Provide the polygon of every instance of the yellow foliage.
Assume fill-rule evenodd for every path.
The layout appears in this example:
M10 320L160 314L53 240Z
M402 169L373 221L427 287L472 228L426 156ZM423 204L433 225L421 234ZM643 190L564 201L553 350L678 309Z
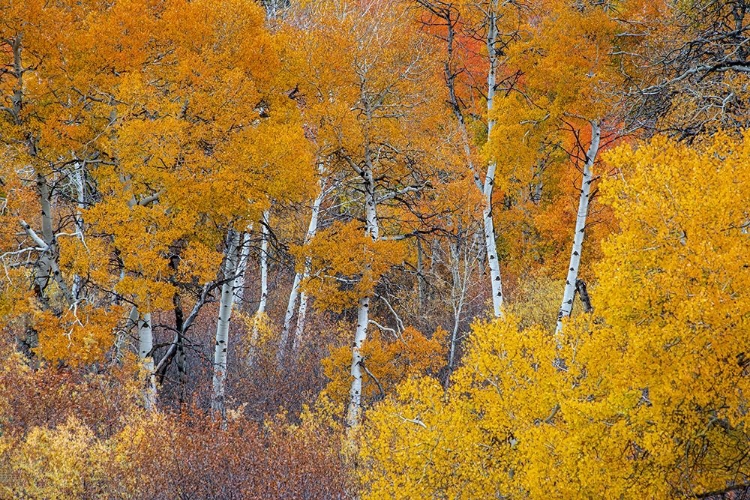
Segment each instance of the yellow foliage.
M548 331L554 330L560 305L560 292L563 288L564 281L543 276L530 276L526 275L515 290L506 308L510 314L518 318L522 329L537 324ZM574 314L581 310L577 300L573 307Z
M95 437L92 431L72 416L66 423L54 429L36 427L30 430L22 441L13 441L6 437L0 438L0 450L4 447L7 471L13 482L0 486L0 490L13 497L38 498L66 500L74 498L81 498L97 489L95 484L103 479L100 464L106 449Z
M275 340L278 336L278 332L268 315L264 313L256 313L252 315L238 313L245 324L249 337L246 344L251 350L259 348L271 341Z
M111 347L114 339L114 331L122 316L123 312L123 307L112 306L109 310L88 305L83 305L75 310L67 310L59 317L47 311L40 311L34 326L38 331L39 343L37 350L41 357L50 361L63 361L73 366L84 365L103 360L106 353Z
M362 297L370 296L379 280L393 266L403 261L407 253L403 241L374 240L361 229L358 222L336 223L324 231L319 232L308 245L298 250L298 263L304 263L306 258L311 258L312 270L309 278L302 284L303 290L316 297L316 307L338 311L351 307Z
M364 359L364 365L369 374L364 374L363 397L369 402L383 397L388 393L400 382L411 377L431 372L436 373L445 363L447 345L444 331L440 330L429 339L412 327L408 327L397 337L388 338L379 330L373 331L360 352ZM348 345L332 349L330 355L322 361L325 375L331 380L326 387L326 395L336 402L344 402L347 398L350 385L351 349Z
M750 139L719 135L691 148L659 137L635 149L618 148L607 159L621 174L605 183L603 191L622 229L603 245L605 258L597 267L596 316L569 321L558 338L537 326L522 327L516 317L474 325L468 352L447 393L429 378L400 384L396 395L369 412L361 455L367 464L360 472L367 498L670 498L696 495L744 482L750 477L747 399L749 391L747 353L750 349L750 271L746 264L750 243L746 228L750 217L746 203L750 196Z

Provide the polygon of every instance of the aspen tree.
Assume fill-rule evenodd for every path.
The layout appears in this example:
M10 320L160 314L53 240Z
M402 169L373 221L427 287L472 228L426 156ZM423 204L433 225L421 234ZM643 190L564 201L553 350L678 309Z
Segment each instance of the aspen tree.
M345 195L356 200L355 215L362 220L358 236L352 223L339 224L319 233L302 253L311 257L312 271L302 290L314 293L318 307L340 309L356 305L356 325L351 350L349 401L345 419L350 427L358 425L362 413L363 361L361 353L371 321L374 291L382 275L403 257L400 242L404 237L398 224L389 225L387 234L380 220L381 212L396 214L401 200L422 189L423 183L419 181L419 158L430 142L427 127L443 117L442 112L434 112L427 103L434 90L429 84L436 75L428 41L415 30L414 20L405 5L398 2L376 0L363 5L324 3L315 6L317 17L313 20L309 35L323 50L310 54L304 62L311 80L299 85L305 94L315 96L306 103L309 115L321 117L315 136L316 145L331 158L331 167L347 179L338 188L351 190ZM331 57L340 61L340 70L329 74Z

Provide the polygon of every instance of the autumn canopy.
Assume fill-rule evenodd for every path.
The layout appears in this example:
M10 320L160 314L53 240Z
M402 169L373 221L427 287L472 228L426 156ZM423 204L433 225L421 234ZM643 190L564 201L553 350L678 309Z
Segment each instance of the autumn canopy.
M750 490L750 3L744 0L320 0L0 0L0 498L76 499L81 498L536 499L747 498Z

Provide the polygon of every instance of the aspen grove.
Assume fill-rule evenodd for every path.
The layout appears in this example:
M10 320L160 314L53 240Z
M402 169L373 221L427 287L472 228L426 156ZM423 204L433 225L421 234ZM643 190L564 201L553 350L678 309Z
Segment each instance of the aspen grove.
M67 499L490 499L750 499L750 1L731 0L0 0L0 498Z

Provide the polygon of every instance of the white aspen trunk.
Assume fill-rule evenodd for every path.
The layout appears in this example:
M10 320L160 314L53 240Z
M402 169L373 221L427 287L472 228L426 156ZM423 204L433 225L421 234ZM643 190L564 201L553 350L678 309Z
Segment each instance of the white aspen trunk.
M358 304L358 318L352 350L352 360L350 373L352 378L350 389L350 399L347 412L346 422L348 427L352 428L359 425L361 414L362 380L362 360L361 349L366 339L369 320L370 297L361 297ZM364 180L365 188L366 233L374 240L379 240L379 226L376 207L375 186L369 150L366 146L365 155L365 165L362 169L361 174Z
M448 31L446 39L448 55L448 59L444 64L444 71L452 109L458 123L467 164L471 170L475 184L482 194L483 208L483 233L484 245L479 247L479 262L484 261L485 255L489 266L494 317L502 317L503 300L501 275L496 245L496 237L493 220L492 199L496 169L496 165L493 161L488 165L484 181L482 182L479 174L473 163L469 137L463 113L456 95L455 84L456 73L453 69L452 64L455 34L452 22L447 19ZM488 28L486 41L490 65L487 80L487 105L488 115L487 142L489 142L494 124L494 120L489 118L494 102L498 57L496 46L498 38L496 12L498 5L498 0L492 0L487 16Z
M85 179L84 166L76 162L74 165L73 178L76 189L77 204L77 208L75 217L76 231L80 240L85 244L84 237L84 224L82 212L85 208ZM82 284L82 279L78 274L74 274L73 278L72 295L73 300L77 305Z
M266 310L268 291L268 242L269 233L268 235L269 212L267 209L263 215L263 223L261 228L262 236L260 262L261 286L261 294L259 303L257 313L264 314Z
M291 329L291 324L297 304L297 300L299 295L299 289L302 279L303 273L297 272L295 275L290 294L286 310L281 334L279 344L279 348L277 352L277 361L280 365L283 361L283 360L288 342L290 327Z
M239 304L242 300L244 296L244 291L246 271L250 253L250 233L252 230L252 224L250 224L245 232L242 236L239 260L237 269L238 275L236 279L235 292L235 302Z
M56 239L53 230L51 195L49 187L43 175L37 173L37 183L40 199L41 211L42 233L41 237L23 220L19 221L27 234L33 239L41 253L36 268L35 284L41 297L46 300L45 290L51 280L55 281L68 304L74 304L70 289L63 278L56 259Z
M143 390L143 396L144 406L147 411L152 411L156 409L156 401L157 393L153 354L153 335L151 313L144 313L138 320L139 356L143 364L147 371L147 377L146 384Z
M292 352L298 352L300 346L303 338L308 304L308 297L307 293L303 291L300 295L300 303L297 315L297 321L293 339ZM305 272L303 279L309 276L310 268L306 266Z
M255 324L252 330L250 343L250 347L247 360L247 364L250 366L254 363L255 353L255 347L259 339L259 331L257 322L260 321L265 312L266 308L268 291L268 224L270 214L268 210L263 212L261 227L261 241L260 264L261 288L261 293L259 302L255 317Z
M347 426L352 428L357 426L360 420L361 414L362 372L361 364L363 359L361 355L361 350L367 335L367 327L369 320L369 309L370 297L364 297L359 300L357 325L355 335L352 352L352 361L350 373L352 377L350 391L350 400L348 408L346 420Z
M460 320L464 302L465 290L460 275L458 258L459 260L458 243L450 243L451 265L451 270L453 282L451 292L452 304L454 315L454 325L451 333L448 368L449 372L449 377L454 367L455 355L457 340L460 324Z
M581 255L590 198L593 166L598 152L600 140L600 128L598 122L591 122L592 138L585 160L574 237L572 250L561 307L558 316L556 328L556 334L561 333L563 326L563 318L570 316L576 289L576 283L580 266Z
M277 355L277 360L280 364L283 360L287 347L292 320L299 292L300 283L309 276L311 261L306 259L303 272L296 272L285 315L280 341L279 349ZM308 244L314 237L317 231L320 208L325 195L325 179L321 178L320 183L320 190L313 203L307 232L304 240L304 244ZM300 342L295 334L294 343L297 346ZM322 171L322 166L320 166L318 171ZM305 309L306 307L306 296L305 298ZM303 306L300 305L300 312ZM298 325L299 323L299 314L298 316Z
M53 278L52 262L53 256L53 241L52 218L49 187L43 175L37 173L37 185L40 197L41 213L42 235L46 248L40 259L39 275L37 277L37 284L43 292L48 285L50 278Z
M492 217L492 204L491 200L492 194L491 186L488 191L485 191L485 206L483 210L484 232L485 246L488 264L489 266L492 292L493 310L495 318L503 317L502 311L503 301L501 276L495 238L494 224ZM492 169L494 172L494 165L492 165Z
M493 219L492 199L496 169L496 162L489 163L482 190L484 204L483 211L484 237L487 257L490 273L494 317L501 317L503 304L502 285L499 262L497 253L495 233ZM496 50L497 38L496 12L497 0L495 0L488 16L488 23L487 48L490 61L488 76L487 102L488 116L492 111L495 93L497 66L498 62ZM489 143L495 120L488 118L487 142Z
M230 230L227 239L225 254L224 270L223 274L226 281L222 286L219 310L219 318L217 325L214 358L212 404L213 411L220 412L223 418L225 414L225 386L227 374L227 359L229 326L234 297L234 287L236 283L236 278L237 266L237 250L239 243L239 235L235 230Z

